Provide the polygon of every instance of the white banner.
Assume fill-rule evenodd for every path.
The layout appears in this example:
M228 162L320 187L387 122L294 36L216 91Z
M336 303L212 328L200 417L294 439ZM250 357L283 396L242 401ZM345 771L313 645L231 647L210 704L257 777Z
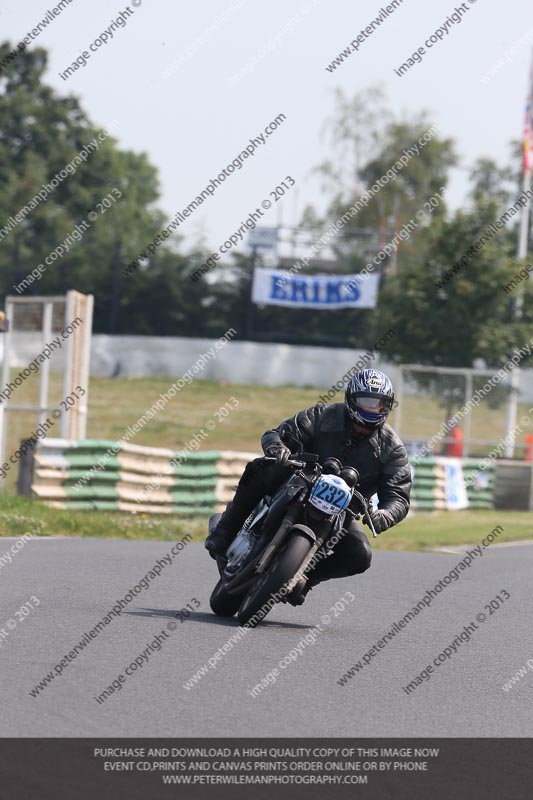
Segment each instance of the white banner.
M436 461L443 464L445 468L446 474L445 487L446 485L446 506L448 510L461 510L467 508L469 505L461 458L437 457Z
M330 310L342 308L374 308L376 304L379 278L377 274L355 275L289 275L285 272L261 268L255 270L252 292L252 301L256 304Z

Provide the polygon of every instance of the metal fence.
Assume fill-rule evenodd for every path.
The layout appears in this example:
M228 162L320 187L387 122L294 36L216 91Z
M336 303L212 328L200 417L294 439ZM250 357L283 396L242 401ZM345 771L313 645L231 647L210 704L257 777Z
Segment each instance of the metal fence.
M421 452L425 455L454 455L449 446L462 444L461 450L464 457L482 456L497 450L499 457L504 455L511 438L515 441L515 458L525 458L527 451L526 436L533 433L533 413L528 421L528 412L533 404L518 396L518 411L516 424L509 426L509 406L511 399L511 380L509 376L502 378L492 386L487 383L495 376L494 370L427 367L408 364L397 367L395 389L398 402L392 422L401 437L407 443L411 456ZM453 421L454 416L457 421L454 427Z

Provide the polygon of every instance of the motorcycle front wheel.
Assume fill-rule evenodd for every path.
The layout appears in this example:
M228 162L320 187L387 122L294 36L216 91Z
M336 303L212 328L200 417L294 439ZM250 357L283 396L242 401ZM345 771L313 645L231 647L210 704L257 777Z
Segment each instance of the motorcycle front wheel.
M295 531L288 539L287 543L279 553L275 556L272 564L267 573L261 576L245 597L238 611L238 619L240 624L249 627L254 627L265 618L277 600L273 598L295 575L312 545L309 539Z

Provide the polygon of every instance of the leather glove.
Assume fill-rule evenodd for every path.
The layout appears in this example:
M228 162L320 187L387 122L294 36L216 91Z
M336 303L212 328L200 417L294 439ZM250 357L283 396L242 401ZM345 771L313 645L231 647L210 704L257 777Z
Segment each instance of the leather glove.
M391 520L389 516L386 511L382 510L375 510L370 512L371 519L375 530L377 535L391 527Z
M276 465L284 465L291 456L291 451L284 444L280 444L269 447L266 453L267 456L276 458Z

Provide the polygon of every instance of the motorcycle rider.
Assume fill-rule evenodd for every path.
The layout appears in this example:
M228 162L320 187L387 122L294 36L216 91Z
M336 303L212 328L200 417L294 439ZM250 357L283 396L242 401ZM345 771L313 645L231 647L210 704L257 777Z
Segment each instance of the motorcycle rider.
M394 390L390 380L381 370L365 369L355 373L346 388L344 403L320 403L299 413L263 434L261 441L264 454L277 460L271 463L260 457L248 463L239 482L234 498L227 506L215 528L206 539L205 546L213 558L222 557L249 515L265 495L272 495L287 479L292 472L286 463L296 449L318 454L320 463L331 457L339 458L343 466L353 466L359 473L359 491L368 499L377 492L379 504L371 515L376 533L381 533L401 521L408 513L410 501L411 475L405 446L386 420L394 404ZM372 555L368 538L352 513L347 513L342 538L334 545L332 555L316 564L309 573L308 589L323 581L362 573L370 567ZM303 602L302 596L297 603Z

